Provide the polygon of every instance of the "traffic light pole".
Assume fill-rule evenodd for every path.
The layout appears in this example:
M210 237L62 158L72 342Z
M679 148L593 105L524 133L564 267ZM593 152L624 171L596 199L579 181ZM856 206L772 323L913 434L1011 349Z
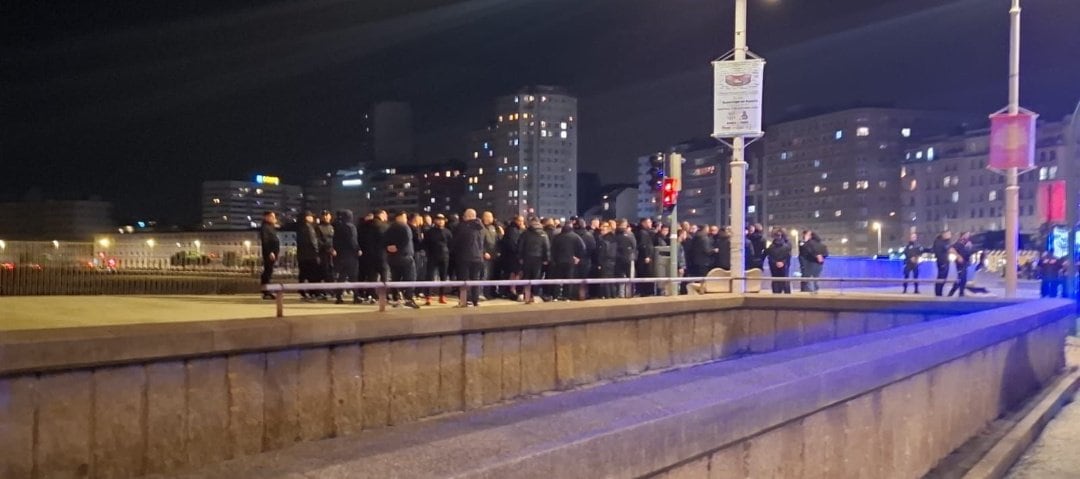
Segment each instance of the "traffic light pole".
M731 276L735 278L741 278L745 276L745 272L746 204L746 175L747 163L744 158L745 152L745 138L739 136L732 139L732 159L730 163L730 191L731 225L733 236L730 243L730 250ZM734 48L733 52L735 61L745 61L747 56L747 38L746 34L747 12L747 0L736 0L734 38ZM732 283L732 293L745 293L745 281L737 280Z
M667 173L669 177L675 180L676 200L672 207L670 216L669 239L669 277L678 277L678 257L680 244L678 242L678 233L679 229L678 216L678 206L677 195L681 188L681 179L682 157L679 153L670 153L667 169ZM679 292L679 283L673 281L669 286L671 296L677 296Z

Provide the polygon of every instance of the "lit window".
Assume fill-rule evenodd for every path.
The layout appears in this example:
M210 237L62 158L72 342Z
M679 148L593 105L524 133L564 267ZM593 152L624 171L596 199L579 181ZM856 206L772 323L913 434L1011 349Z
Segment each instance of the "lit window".
M820 210L815 210L813 214L814 219L815 218L819 218L820 216Z
M862 126L864 127L858 127L856 133L857 137L866 137L870 135L870 131L869 127Z
M1050 180L1056 178L1058 167L1056 166L1050 166L1049 168L1049 172L1048 176Z
M933 147L931 147L927 149L926 157L928 161L931 161L935 159L935 151Z
M821 175L821 179L826 180L824 179L828 179L828 173L822 173Z
M834 216L837 217L843 216L841 215L843 214L842 210L837 210L834 212Z
M814 160L813 162L813 166L816 168L820 167L821 165L821 161L819 160Z
M1048 171L1047 167L1041 167L1039 170L1039 180L1047 180L1048 178Z
M887 186L887 182L883 180L881 181L879 181L878 184L879 188L886 188Z
M478 199L483 199L483 192L479 192L478 195Z
M843 138L843 130L836 130L834 136L836 140L839 140Z
M900 134L901 132L901 136L905 138L909 138L911 135L911 129L909 128L902 128Z
M916 155L916 159L922 159L923 157L923 152L921 151L917 151L915 157Z
M568 134L566 130L560 132L560 138L562 139L566 139L568 138Z
M220 198L213 198L212 201L213 204L220 204L221 202Z
M560 123L560 127L563 131L564 130L568 129L568 123L566 122L562 122Z
M997 199L997 190L993 190L989 192L988 197L988 201L996 201Z
M478 159L479 156L479 152L474 152L474 159Z
M850 185L849 182L845 181L844 183L843 181L842 188L845 190L849 189Z
M902 167L900 175L901 178L903 178L907 176L907 171L906 166L904 167Z
M909 190L910 191L915 191L917 188L917 181L916 179L912 179L910 183Z
M818 193L821 192L822 188L820 185L815 185L813 189L814 193Z
M951 195L951 202L954 203L958 203L959 201L959 192L954 191Z
M943 178L943 187L947 187L950 185L951 179L951 178L947 176Z

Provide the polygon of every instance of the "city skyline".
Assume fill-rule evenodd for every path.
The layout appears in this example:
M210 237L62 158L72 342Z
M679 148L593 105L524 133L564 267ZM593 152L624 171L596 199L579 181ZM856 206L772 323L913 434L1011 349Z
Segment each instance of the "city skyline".
M12 7L13 13L50 21L31 32L15 27L5 47L5 64L24 75L4 78L6 136L3 173L18 180L1 198L14 201L34 186L51 198L105 196L130 216L156 216L175 223L195 219L199 181L268 172L301 182L304 177L350 164L360 150L361 113L374 102L391 99L409 101L415 110L417 160L428 162L467 157L469 132L490 120L490 99L529 84L560 84L581 99L580 168L601 174L606 183L633 181L636 158L708 131L709 61L725 50L731 12L728 5L678 0L660 5L645 1L599 2L442 2L439 9L409 12L386 8L379 17L357 6L325 1L303 7L290 3L239 10L226 2L187 5L179 11L104 11L101 25L74 19L80 10L46 15L41 7ZM888 102L900 107L945 109L983 115L1005 104L1006 5L989 9L986 1L836 2L827 9L786 2L751 2L750 38L755 51L767 58L766 121L770 125L814 106ZM1025 30L1023 104L1056 118L1076 99L1063 87L1080 82L1080 69L1060 60L1080 46L1067 21L1080 6L1049 0L1032 0L1025 4ZM266 31L292 18L305 20L275 36ZM369 39L352 52L329 40ZM364 36L387 31L381 43ZM212 35L217 31L238 44L234 45ZM522 49L538 39L543 48ZM601 22L611 26L600 31L592 27Z

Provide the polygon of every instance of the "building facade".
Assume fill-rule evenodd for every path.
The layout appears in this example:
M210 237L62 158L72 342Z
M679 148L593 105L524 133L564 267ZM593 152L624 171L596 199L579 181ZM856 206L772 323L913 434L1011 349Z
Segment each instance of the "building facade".
M295 221L304 207L304 196L302 187L295 185L283 185L277 177L259 175L252 181L207 181L202 184L202 220L201 227L206 230L242 230L257 228L265 211L275 211L283 222Z
M878 253L876 224L881 230L883 250L903 239L899 173L906 151L922 139L948 132L963 123L964 118L948 113L882 108L856 108L774 125L768 129L764 141L765 179L764 186L768 211L764 223L789 229L811 229L818 233L834 255L869 255Z
M900 176L903 230L919 232L927 239L943 231L982 233L1004 230L1004 176L987 168L989 153L989 129L984 128L955 135L932 138L906 150ZM1065 122L1040 122L1037 129L1035 169L1020 175L1020 230L1022 234L1036 234L1044 224L1064 224L1064 180L1059 174L1059 166L1066 156Z
M414 160L414 137L412 109L409 103L403 102L385 101L374 103L362 117L361 134L361 162L400 166L412 164Z
M577 214L577 100L561 88L546 86L526 87L515 94L496 99L497 120L492 137L492 156L495 160L494 176L489 189L494 202L492 208L497 217L508 218L518 214L557 218L568 218Z
M494 191L497 177L500 169L494 151L495 143L496 123L475 131L470 134L466 175L467 173L467 189L464 201L466 206L481 211L494 211L496 206L496 192Z
M0 203L0 240L87 241L95 234L114 230L117 226L112 217L112 204L104 201L90 200L92 201L35 201Z

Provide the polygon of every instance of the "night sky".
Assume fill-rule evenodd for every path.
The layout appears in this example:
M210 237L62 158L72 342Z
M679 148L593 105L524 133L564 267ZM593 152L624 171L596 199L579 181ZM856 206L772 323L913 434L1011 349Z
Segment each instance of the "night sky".
M359 146L359 118L373 100L404 99L414 106L417 154L422 162L465 157L465 135L492 117L493 98L528 84L562 84L579 97L581 169L600 173L606 182L634 181L637 156L711 131L710 61L731 48L732 0L286 0L282 1L188 0L180 2L0 1L0 179L0 200L17 200L34 187L47 198L76 199L97 195L116 203L119 220L153 217L172 222L197 222L199 185L205 179L244 179L257 172L279 175L294 184L325 170L356 163ZM777 121L803 108L886 102L904 107L945 109L988 114L1006 104L1008 0L750 0L750 48L767 59L766 122ZM1073 0L1024 0L1023 105L1057 120L1080 98L1080 2Z

